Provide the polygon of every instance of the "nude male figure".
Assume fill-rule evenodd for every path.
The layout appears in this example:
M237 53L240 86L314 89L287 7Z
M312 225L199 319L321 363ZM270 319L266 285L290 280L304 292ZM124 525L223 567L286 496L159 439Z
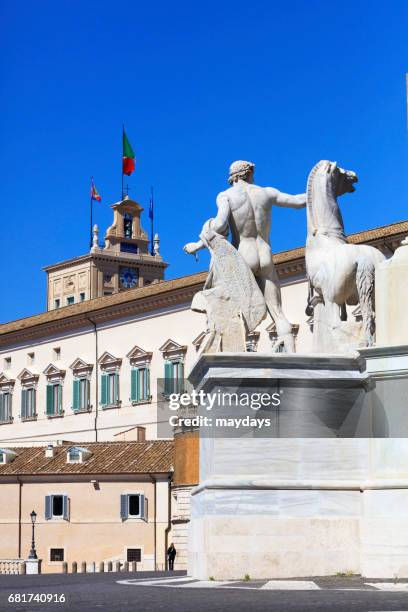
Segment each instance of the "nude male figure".
M260 187L254 184L254 163L245 161L237 161L230 165L228 182L232 186L217 196L217 217L206 222L203 229L210 227L217 233L227 237L231 231L232 243L251 269L264 296L267 308L276 326L279 344L283 343L287 352L294 352L294 340L291 332L292 328L282 309L280 283L273 261L269 238L271 226L271 209L273 205L292 208L304 208L306 204L306 194L294 195L285 194L272 187ZM187 253L193 254L206 246L200 239L198 242L185 244L184 249Z

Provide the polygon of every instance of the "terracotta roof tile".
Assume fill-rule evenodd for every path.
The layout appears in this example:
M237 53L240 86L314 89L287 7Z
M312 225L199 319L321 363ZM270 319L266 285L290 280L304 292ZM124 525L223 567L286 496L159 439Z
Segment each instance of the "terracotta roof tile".
M171 471L174 460L174 448L172 440L157 440L141 442L103 442L81 443L77 445L73 443L54 446L54 455L51 459L45 456L45 447L4 447L17 453L16 458L11 462L0 466L0 477L8 475L87 474L125 474L166 473ZM89 450L93 454L83 463L67 463L67 450L74 446L80 446Z

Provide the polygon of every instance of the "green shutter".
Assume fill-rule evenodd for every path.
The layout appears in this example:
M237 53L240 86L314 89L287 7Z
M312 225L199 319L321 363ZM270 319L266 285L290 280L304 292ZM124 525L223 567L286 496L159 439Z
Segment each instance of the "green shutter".
M78 379L74 379L73 384L73 411L77 411L81 408L80 403L80 380Z
M58 387L58 400L57 413L60 414L62 413L62 385L59 384Z
M135 368L131 370L131 401L138 401L139 399L139 368Z
M165 378L164 383L164 391L165 395L170 395L173 391L173 365L171 362L167 361L165 362L164 375Z
M115 373L114 380L114 400L116 404L119 400L119 374L117 373Z
M106 374L102 374L101 377L101 404L103 405L107 405L108 397L108 378Z
M144 399L149 400L150 396L150 370L149 368L145 368L144 388Z
M49 416L53 414L53 385L49 384L47 384L46 395L46 415Z
M180 393L184 393L184 364L183 362L179 362L178 367L178 392Z
M87 380L86 383L86 401L85 408L88 410L90 407L90 380Z
M4 400L4 394L2 393L0 393L0 421L2 421L6 420L5 418L4 409L5 411Z
M27 413L27 389L22 389L21 394L21 417L24 418L28 416Z

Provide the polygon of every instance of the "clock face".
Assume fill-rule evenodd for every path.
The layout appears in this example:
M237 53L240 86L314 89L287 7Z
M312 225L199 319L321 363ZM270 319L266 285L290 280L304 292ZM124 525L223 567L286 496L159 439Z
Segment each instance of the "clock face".
M127 288L133 288L137 284L138 278L138 274L136 269L126 267L120 269L120 282L122 287Z

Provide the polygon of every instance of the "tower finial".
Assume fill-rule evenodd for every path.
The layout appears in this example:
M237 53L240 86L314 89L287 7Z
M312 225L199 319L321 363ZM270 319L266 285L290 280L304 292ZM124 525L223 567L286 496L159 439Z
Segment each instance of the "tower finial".
M154 236L153 250L155 256L160 256L160 241L158 233L157 232Z
M99 243L98 239L99 233L98 225L96 223L93 227L93 242L91 251L95 251L95 250L99 249Z

